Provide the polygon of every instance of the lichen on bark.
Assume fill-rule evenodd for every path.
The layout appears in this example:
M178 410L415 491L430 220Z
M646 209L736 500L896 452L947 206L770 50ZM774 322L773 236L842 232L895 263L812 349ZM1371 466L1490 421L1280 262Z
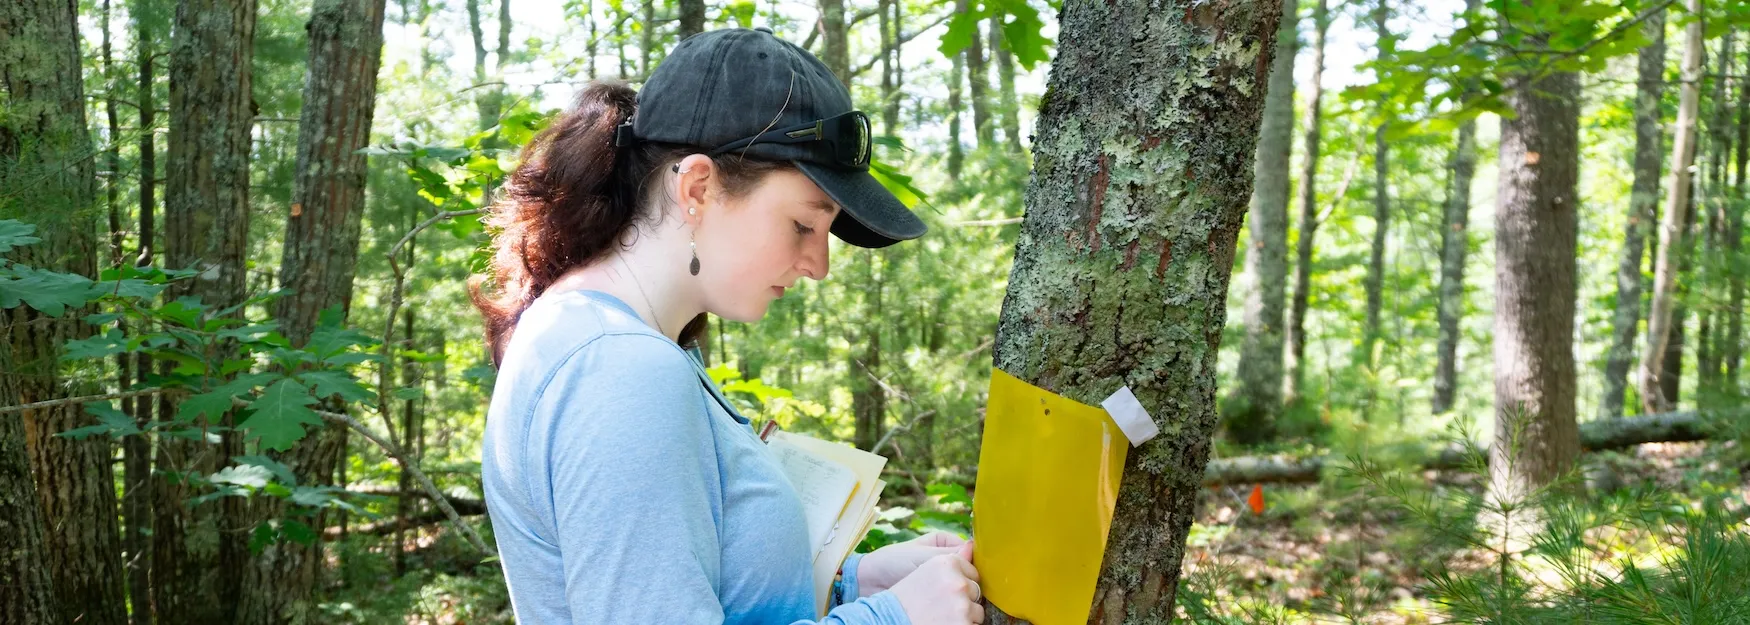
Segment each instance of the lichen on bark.
M1090 622L1163 622L1171 617L1184 546L1215 423L1215 371L1235 243L1252 188L1252 165L1281 4L1271 1L1196 2L1115 0L1109 3L1068 3L1061 17L1063 47L1054 63L1036 132L1035 168L1026 193L1026 214L996 338L995 365L1019 378L1079 401L1094 403L1127 384L1156 419L1162 435L1130 453ZM1013 622L993 609L991 623Z

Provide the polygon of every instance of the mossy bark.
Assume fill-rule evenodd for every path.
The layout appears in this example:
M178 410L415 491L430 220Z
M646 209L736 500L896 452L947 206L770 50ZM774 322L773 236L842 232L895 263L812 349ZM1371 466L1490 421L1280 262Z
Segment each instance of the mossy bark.
M1218 5L1180 0L1156 2L1068 2L1061 16L1061 50L1053 66L1038 125L1034 170L1024 198L1027 209L996 337L995 365L1017 377L1073 399L1093 404L1127 384L1160 425L1161 435L1129 454L1090 620L1097 623L1154 623L1170 621L1185 545L1215 426L1216 364L1236 239L1251 193L1254 155L1281 5L1277 1L1239 0ZM992 608L990 623L1013 622Z
M250 152L253 123L252 76L253 40L258 8L255 0L184 0L178 5L170 62L169 133L165 188L166 265L203 271L200 279L175 284L166 297L197 296L211 311L235 305L245 298L247 241L250 218ZM159 623L229 623L238 588L236 572L249 557L241 533L224 531L240 522L243 509L240 501L224 500L189 506L187 500L202 493L180 477L185 474L204 475L216 471L243 450L235 434L227 434L218 445L169 437L161 439L151 488L154 507L152 601ZM161 405L162 414L174 414L176 402L168 396ZM228 417L210 419L210 426L231 425Z
M99 256L94 153L86 123L76 3L60 0L11 0L0 4L0 190L0 219L13 218L35 224L40 242L8 253L9 260L37 268L93 276ZM56 608L65 621L102 625L127 623L110 441L107 437L65 438L56 434L95 421L79 405L71 405L0 417L13 420L0 435L0 453L9 454L0 483L6 483L3 507L19 511L19 535L0 538L0 549L13 550L0 560L34 561L52 582L52 606L45 606L40 573L22 572L24 588L0 590L0 603L10 602L17 591L23 616L46 619ZM90 309L71 309L53 318L26 306L0 312L0 341L9 342L10 363L0 369L8 390L0 400L8 404L56 399L83 393L64 377L59 360L63 343L86 336L90 327L79 320ZM16 472L24 458L9 455L21 452L28 457L28 472ZM34 492L37 518L31 521L29 493ZM34 544L17 544L39 530ZM13 607L0 608L0 616L9 616Z

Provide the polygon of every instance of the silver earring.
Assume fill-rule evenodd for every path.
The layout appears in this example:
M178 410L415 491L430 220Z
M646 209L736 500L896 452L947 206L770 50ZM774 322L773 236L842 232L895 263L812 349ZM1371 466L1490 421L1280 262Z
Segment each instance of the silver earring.
M696 242L690 237L689 243L692 251L692 256L689 268L691 275L695 276L699 275L701 268L700 260L697 255L696 246Z

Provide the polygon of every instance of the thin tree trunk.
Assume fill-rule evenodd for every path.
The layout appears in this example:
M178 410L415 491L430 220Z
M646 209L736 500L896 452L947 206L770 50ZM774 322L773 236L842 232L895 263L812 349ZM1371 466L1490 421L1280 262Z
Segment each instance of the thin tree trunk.
M1381 103L1382 121L1375 131L1374 186L1374 229L1371 244L1371 253L1364 285L1366 294L1365 322L1359 362L1371 370L1376 364L1376 344L1380 337L1386 250L1390 232L1391 200L1389 190L1389 146L1386 135L1390 122L1389 104ZM1380 0L1372 13L1381 61L1391 46L1392 36L1387 27L1389 9L1385 0ZM1370 414L1374 411L1370 400L1365 413ZM1367 397L1373 397L1371 386Z
M1283 382L1283 330L1285 293L1290 162L1293 138L1293 104L1298 0L1283 0L1279 29L1267 88L1254 169L1254 182L1249 211L1250 240L1245 259L1245 273L1250 283L1245 295L1244 316L1245 336L1237 373L1239 384L1227 401L1223 418L1232 439L1243 444L1254 444L1274 438L1276 416L1280 413Z
M1745 284L1742 251L1744 205L1740 204L1729 208L1727 229L1728 287L1728 296L1726 341L1723 356L1727 392L1736 393L1739 389L1739 373L1742 357L1743 325ZM1737 126L1735 175L1733 185L1736 197L1743 201L1750 190L1746 185L1746 169L1750 169L1750 79L1740 78L1738 82L1740 91L1737 103Z
M972 24L971 42L963 51L968 88L973 112L974 132L977 144L981 148L991 146L994 142L994 127L991 117L989 93L990 89L989 74L986 60L985 47L979 23ZM956 10L962 12L971 10L971 0L956 0Z
M1612 344L1606 362L1599 416L1612 417L1624 414L1624 398L1628 373L1634 361L1635 339L1639 324L1644 282L1643 267L1645 241L1655 222L1653 214L1657 207L1662 161L1661 105L1666 51L1665 38L1665 12L1661 10L1647 18L1642 27L1651 42L1638 52L1637 96L1635 103L1635 147L1629 211L1617 276L1617 300L1612 323Z
M383 41L384 0L315 0L309 24L309 57L291 213L288 217L279 283L293 294L275 300L275 316L292 345L305 344L323 310L337 309L343 320L350 307L358 250L367 166L365 156L356 153L369 142ZM321 546L285 541L264 547L244 573L246 591L239 602L237 621L244 625L317 622L313 593L321 568ZM290 450L277 457L298 475L300 484L329 485L343 450L341 430L330 426L314 427ZM279 516L285 509L275 501L263 506L261 519ZM313 528L320 530L326 515L318 513Z
M127 574L128 595L134 600L133 625L150 625L155 622L151 585L154 556L154 497L151 472L154 461L154 444L149 436L128 436L122 442L124 455L123 548L130 558ZM155 231L156 151L154 137L156 129L156 107L153 96L155 82L153 64L156 36L146 2L136 1L129 7L135 30L134 42L138 72L136 99L138 105L139 251L133 262L140 266L151 265L156 250ZM141 428L152 420L156 398L142 396L129 401L128 413ZM142 381L152 367L152 360L141 352L133 356L133 369Z
M1476 168L1476 122L1472 118L1462 123L1458 130L1452 160L1453 180L1441 232L1441 278L1438 295L1437 320L1439 331L1432 412L1443 415L1453 408L1457 389L1458 363L1457 353L1461 335L1460 323L1464 310L1464 274L1469 244L1468 231L1468 216L1471 206L1470 192ZM1466 14L1473 15L1481 9L1481 0L1466 0ZM1461 100L1468 100L1475 95L1474 85L1468 85L1461 93Z
M848 26L846 19L844 0L819 0L820 17L824 34L824 47L822 60L831 72L843 83L849 85L851 80L849 55Z
M849 365L852 393L852 411L855 418L853 440L858 449L871 450L885 433L886 390L879 380L882 375L882 324L873 324L864 332L864 350L853 357ZM885 270L882 266L883 256L877 252L864 250L867 291L864 302L864 313L866 319L880 319L882 314L882 300Z
M92 276L100 254L92 142L86 124L76 3L59 0L11 0L0 7L0 101L5 103L0 125L0 217L33 222L41 242L10 251L7 259L31 267ZM27 411L1 434L8 465L28 457L29 473L14 473L16 465L4 470L15 479L34 477L39 518L20 512L17 527L24 536L37 536L33 545L12 545L26 552L0 557L3 561L37 562L52 581L53 601L66 621L102 625L127 623L110 440L101 436L70 439L55 435L92 421L79 405ZM76 308L54 318L27 306L0 311L0 340L9 342L10 360L0 372L9 402L38 402L81 392L60 376L61 345L89 334L80 318L89 310ZM11 571L0 575L22 577L18 613L47 617L56 606L42 604L48 588L36 574ZM4 509L30 505L31 489L15 482L0 497Z
M1496 224L1496 305L1494 325L1495 437L1491 452L1491 479L1494 490L1511 501L1569 469L1580 450L1575 411L1574 319L1576 303L1577 209L1579 82L1574 72L1553 72L1545 74L1507 96L1515 115L1501 119ZM1545 45L1548 35L1532 35L1527 45Z
M1305 153L1302 174L1299 181L1300 215L1296 245L1295 275L1285 339L1288 344L1286 402L1297 401L1303 393L1303 369L1305 349L1305 317L1308 308L1315 236L1318 226L1316 183L1320 158L1322 79L1326 35L1330 21L1327 0L1315 0L1312 70L1305 121L1303 125Z
M1018 154L1022 148L1022 141L1018 114L1019 108L1015 83L1015 61L1002 32L1002 21L1000 15L991 17L989 24L989 47L996 64L999 83L999 102L1005 149Z
M948 129L949 139L947 163L951 179L958 179L964 165L964 148L961 140L963 123L962 118L963 103L962 96L964 59L963 55L952 55L948 89Z
M896 135L897 117L897 109L891 105L896 104L898 95L894 78L894 61L897 54L898 31L889 7L897 0L879 0L877 8L881 47L881 103L883 133L891 136Z
M640 26L640 66L640 80L647 80L654 70L654 56L656 44L656 28L655 5L654 0L642 0L642 22Z
M1677 264L1688 248L1684 228L1686 210L1691 192L1691 167L1695 153L1695 132L1702 62L1703 25L1698 19L1687 25L1679 108L1672 157L1673 165L1666 204L1664 226L1660 233L1660 249L1655 268L1652 310L1648 322L1649 346L1641 362L1643 412L1667 412L1676 402L1673 396L1662 389L1661 379L1666 377L1666 347L1673 338ZM1686 0L1685 5L1691 15L1700 15L1701 0Z
M679 0L679 38L683 40L693 35L703 32L706 12L704 0Z
M1731 154L1730 109L1727 105L1727 77L1733 75L1735 56L1735 30L1728 28L1721 42L1710 103L1714 114L1708 125L1707 158L1707 174L1702 190L1702 206L1706 216L1702 231L1703 253L1699 273L1690 280L1700 292L1702 302L1717 302L1715 294L1716 274L1722 267L1715 259L1720 258L1726 218L1726 166ZM1699 307L1699 319L1696 332L1696 357L1697 389L1714 388L1720 376L1720 356L1716 329L1723 329L1723 324L1715 325L1717 305L1705 304ZM1698 391L1696 401L1706 400L1706 395Z
M997 368L1058 394L1093 404L1127 384L1167 434L1129 453L1089 622L1167 622L1173 615L1185 544L1217 420L1215 409L1216 366L1235 245L1251 192L1251 174L1264 98L1282 5L1273 0L1236 0L1218 10L1192 1L1067 3L1061 15L1061 42L1037 128L1036 167L1025 194L1027 210L997 331L994 357ZM1236 37L1255 44L1208 49L1220 37ZM987 623L1000 625L1014 620L988 605Z

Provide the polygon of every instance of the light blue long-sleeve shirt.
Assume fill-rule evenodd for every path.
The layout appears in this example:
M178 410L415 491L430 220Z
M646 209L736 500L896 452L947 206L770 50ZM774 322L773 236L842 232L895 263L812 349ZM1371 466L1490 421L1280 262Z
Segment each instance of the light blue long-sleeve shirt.
M718 623L771 625L813 623L815 601L805 520L796 491L743 417L730 408L693 357L647 325L624 303L600 291L571 291L545 294L524 312L506 348L490 404L482 453L484 493L517 620L526 624L675 624ZM831 609L821 625L910 625L897 597L886 591ZM844 564L848 598L856 596L857 555Z

